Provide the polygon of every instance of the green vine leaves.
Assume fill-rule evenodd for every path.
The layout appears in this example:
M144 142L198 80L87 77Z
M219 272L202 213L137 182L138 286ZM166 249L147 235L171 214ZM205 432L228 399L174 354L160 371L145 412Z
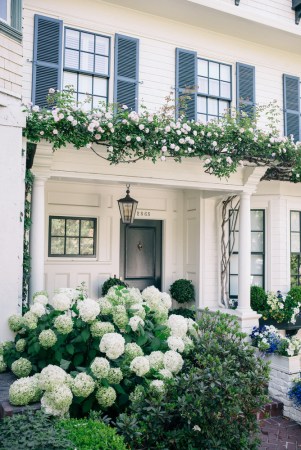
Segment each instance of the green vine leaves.
M301 142L294 143L293 136L283 138L276 129L279 118L279 112L275 103L262 107L257 107L256 117L250 118L243 113L239 114L232 110L218 121L203 123L195 121L187 121L183 115L175 120L174 107L164 106L156 113L152 113L142 106L140 114L130 110L124 105L118 108L114 105L92 109L88 103L78 105L74 102L73 91L56 92L50 88L48 98L49 108L40 110L38 106L26 105L27 123L23 133L29 142L36 143L45 140L51 144L54 151L70 144L79 149L84 147L91 148L94 153L113 164L136 162L140 160L150 159L154 162L171 158L179 163L184 158L200 158L204 171L220 178L228 178L239 166L250 165L268 167L263 179L274 179L295 182L301 182ZM105 146L106 153L96 150L99 145ZM258 127L264 115L265 129Z

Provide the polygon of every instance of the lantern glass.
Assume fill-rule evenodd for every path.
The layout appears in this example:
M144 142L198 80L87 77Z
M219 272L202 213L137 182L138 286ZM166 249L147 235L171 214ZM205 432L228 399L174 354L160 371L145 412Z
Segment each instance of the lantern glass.
M127 185L126 197L123 198L118 200L118 203L122 222L126 224L129 224L134 222L135 216L138 203L139 202L135 200L130 197L129 185L128 187Z

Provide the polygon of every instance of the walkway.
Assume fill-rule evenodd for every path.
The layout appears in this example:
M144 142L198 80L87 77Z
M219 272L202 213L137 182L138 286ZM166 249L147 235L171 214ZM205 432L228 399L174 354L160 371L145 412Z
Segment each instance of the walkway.
M295 422L290 420L283 417L273 417L261 421L261 445L258 450L278 450L282 449L293 450L301 450L301 426Z

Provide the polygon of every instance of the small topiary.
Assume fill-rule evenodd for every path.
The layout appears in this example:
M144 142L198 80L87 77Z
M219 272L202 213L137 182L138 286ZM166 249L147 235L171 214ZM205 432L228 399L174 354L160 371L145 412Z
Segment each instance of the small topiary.
M291 288L287 295L288 295L293 298L293 300L297 303L301 303L301 286L295 286Z
M191 319L196 320L196 311L193 309L186 308L180 307L182 308L173 309L169 311L169 315L176 314L176 315L180 315L186 318L190 318Z
M251 307L254 311L259 312L264 311L268 309L267 300L267 295L263 288L259 286L251 286Z
M82 450L126 450L127 448L122 437L117 435L115 430L102 422L90 419L69 419L59 422L58 428L64 430L68 439L72 442L72 446L65 448L71 450L75 449Z
M111 277L104 282L102 288L102 296L105 296L111 287L115 286L119 286L128 287L128 285L120 279L115 277L113 278Z
M190 302L195 300L195 296L194 287L191 280L181 279L177 279L170 287L170 293L173 299L177 301L179 303L183 303Z

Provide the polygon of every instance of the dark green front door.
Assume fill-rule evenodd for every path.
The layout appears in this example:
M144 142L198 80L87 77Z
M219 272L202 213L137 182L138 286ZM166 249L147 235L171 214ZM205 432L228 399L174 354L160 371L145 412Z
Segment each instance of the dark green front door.
M135 220L133 224L127 225L121 223L120 261L120 275L130 287L136 287L142 290L146 287L154 285L161 290L161 276L162 254L162 221L154 220Z

